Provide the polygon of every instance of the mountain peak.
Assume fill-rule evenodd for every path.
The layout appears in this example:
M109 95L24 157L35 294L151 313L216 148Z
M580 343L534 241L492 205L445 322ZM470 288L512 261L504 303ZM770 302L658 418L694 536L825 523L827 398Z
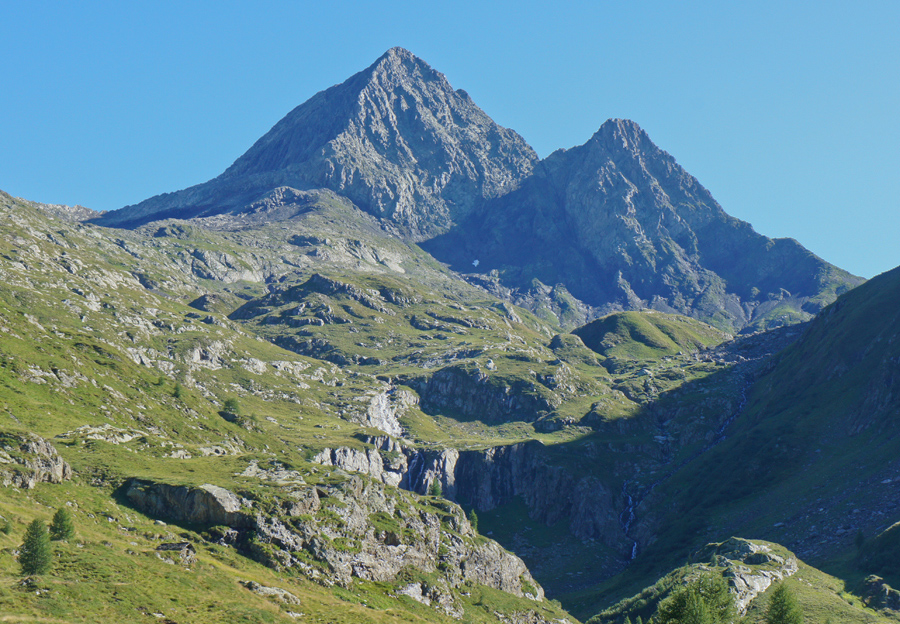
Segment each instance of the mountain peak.
M425 63L424 61L408 50L402 47L396 46L389 49L380 57L376 60L375 65L379 65L385 62L398 63Z
M646 147L652 146L654 149L658 149L643 129L634 121L627 119L613 118L604 122L589 142L601 143L611 147L616 146L631 151L639 151Z
M108 215L102 221L108 225L135 225L166 217L186 218L243 210L247 205L277 187L286 186L302 190L326 188L344 196L365 211L394 223L412 240L422 240L446 229L474 211L485 199L500 196L516 188L532 171L538 156L516 132L498 126L463 91L455 92L445 76L404 48L393 47L367 68L342 83L320 92L290 112L215 180L176 193L158 196Z
M361 73L369 79L365 82L354 82L354 85L359 85L363 91L369 86L375 84L388 91L392 91L399 88L414 89L421 89L424 84L434 84L438 90L453 91L449 82L443 74L433 69L429 64L406 49L401 47L393 47L376 60L368 69ZM352 78L344 84L352 82Z

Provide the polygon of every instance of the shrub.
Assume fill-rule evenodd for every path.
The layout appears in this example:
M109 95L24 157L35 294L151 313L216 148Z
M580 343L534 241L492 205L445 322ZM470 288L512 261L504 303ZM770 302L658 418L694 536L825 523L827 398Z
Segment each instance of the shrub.
M736 609L727 585L719 574L705 573L688 584L680 588L660 603L654 621L658 624L680 624L686 622L701 624L724 624L733 621L736 617Z
M436 477L431 483L428 491L429 495L436 497L442 497L442 487L440 482Z

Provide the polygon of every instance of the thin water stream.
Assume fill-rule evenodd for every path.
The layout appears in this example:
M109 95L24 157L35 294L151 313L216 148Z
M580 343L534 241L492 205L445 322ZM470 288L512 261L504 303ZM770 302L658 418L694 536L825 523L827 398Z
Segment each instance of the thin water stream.
M636 511L645 498L659 485L669 479L679 470L716 446L727 438L725 431L743 411L747 402L747 391L753 382L745 380L741 390L739 404L735 410L720 426L716 431L716 437L708 444L684 460L646 488L640 496L632 495L628 489L631 481L625 480L622 487L622 495L626 502L625 508L619 516L619 522L625 536L633 542L629 560L634 560L638 553L638 544L630 532L636 518Z

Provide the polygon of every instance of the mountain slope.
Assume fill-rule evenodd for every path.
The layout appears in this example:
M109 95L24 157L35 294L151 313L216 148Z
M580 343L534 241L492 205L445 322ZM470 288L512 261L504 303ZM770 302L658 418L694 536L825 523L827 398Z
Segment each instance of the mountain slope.
M420 251L388 236L377 258L366 246L383 234L371 218L329 192L300 194L306 225L322 236L335 221L351 239L317 240L302 226L237 231L202 229L197 222L167 222L134 231L115 231L53 218L72 212L23 202L0 192L0 415L0 545L0 611L13 617L79 621L139 621L159 612L172 621L292 621L300 611L314 621L469 621L546 622L567 615L548 601L519 558L474 531L461 508L447 499L421 495L437 478L434 470L421 470L404 488L367 474L353 475L315 459L328 447L377 456L370 439L390 440L383 431L405 417L423 418L408 392L370 374L300 355L267 342L225 316L286 270L309 274L318 262L359 275L389 272L415 281L428 274L429 311L449 317L454 297L481 293L463 283L455 284ZM22 584L14 554L28 520L46 518L59 506L70 508L78 526L77 540L57 546L54 571L40 579ZM198 560L190 565L157 550L161 543L189 543ZM296 597L281 601L253 594L274 586ZM403 305L401 283L383 293ZM426 454L407 440L402 445L422 461ZM487 321L512 329L496 311ZM432 359L438 363L447 346L436 346Z
M855 553L857 535L874 536L888 528L900 514L895 485L900 475L900 430L897 426L900 390L900 319L897 304L900 299L900 269L894 269L847 293L810 322L796 342L764 365L758 378L738 389L742 402L729 426L707 436L705 446L691 457L689 446L674 450L673 467L666 476L653 482L645 476L635 487L637 504L634 534L642 536L647 562L680 556L686 536L699 535L715 538L737 533L782 543L805 559L828 571ZM689 405L676 396L661 396L656 409L665 418ZM694 406L694 418L701 421L705 414ZM861 572L882 572L880 568L867 569Z
M468 214L486 198L499 196L513 189L530 172L538 157L519 135L496 124L462 91L454 91L444 76L404 49L392 48L368 68L343 83L319 93L289 113L220 176L208 182L174 193L161 195L105 215L99 222L108 226L128 227L167 217L187 218L239 210L275 187L288 186L298 189L327 188L346 196L363 209L396 225L408 238L421 239L444 230Z
M863 281L821 260L791 239L769 239L755 232L750 225L727 215L706 189L654 143L633 121L609 119L585 145L555 152L537 166L534 174L517 190L488 204L455 230L424 245L427 250L460 270L470 271L475 259L479 273L499 272L501 282L516 288L527 287L534 278L548 284L563 283L576 298L607 311L647 307L694 316L731 332L749 326L759 329L807 319L835 296Z

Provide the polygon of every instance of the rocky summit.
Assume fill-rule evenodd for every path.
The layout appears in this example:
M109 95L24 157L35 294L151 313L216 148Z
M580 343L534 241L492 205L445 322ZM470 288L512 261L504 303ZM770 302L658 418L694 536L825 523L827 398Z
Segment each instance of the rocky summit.
M108 214L0 196L0 614L11 620L86 621L562 624L687 621L677 613L692 606L723 621L763 622L773 604L794 599L809 624L900 622L899 461L900 269L862 282L786 239L767 239L725 212L701 185L630 120L608 120L586 144L540 160L517 134L499 127L440 74L405 50L394 48L372 66L294 109L217 179ZM25 535L53 517L50 569L33 575Z
M608 120L585 145L555 152L536 166L535 171L517 190L492 202L451 233L428 243L426 249L467 273L477 258L477 272L497 275L501 284L526 292L534 280L547 284L563 284L577 300L599 308L598 314L621 310L649 308L697 317L729 331L755 330L804 320L861 280L813 255L793 239L770 239L755 232L749 224L727 215L708 191L667 153L656 146L637 124L625 119Z
M538 156L519 135L494 123L463 90L455 91L444 76L403 48L392 48L368 68L342 83L319 93L289 113L216 179L182 191L158 196L104 216L99 223L127 227L168 217L185 218L239 211L274 188L286 186L301 190L324 187L349 198L360 208L395 225L404 236L416 240L432 236L467 216L487 198L499 196L515 188L532 170Z

